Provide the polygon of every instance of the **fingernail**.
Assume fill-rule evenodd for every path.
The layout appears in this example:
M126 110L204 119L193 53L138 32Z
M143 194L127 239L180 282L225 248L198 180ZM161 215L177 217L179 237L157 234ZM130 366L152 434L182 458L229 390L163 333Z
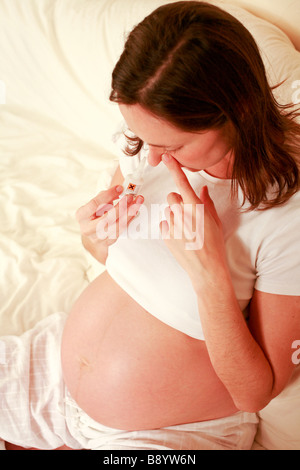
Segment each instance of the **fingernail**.
M119 193L121 193L123 190L123 186L119 185L116 187L116 191Z
M167 163L171 161L169 160L171 160L169 155L165 153L165 154L162 155L162 158L163 162Z
M144 200L143 196L139 195L138 197L137 195L136 202L137 203L139 204L142 203Z

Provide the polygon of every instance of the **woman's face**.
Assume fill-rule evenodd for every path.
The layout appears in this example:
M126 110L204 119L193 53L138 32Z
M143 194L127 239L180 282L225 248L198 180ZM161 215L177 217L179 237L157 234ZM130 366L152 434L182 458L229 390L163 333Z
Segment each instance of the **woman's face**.
M163 153L169 153L179 162L181 166L193 171L206 170L214 176L222 178L230 177L231 145L230 133L228 126L224 126L221 130L210 130L199 133L187 132L180 130L167 122L155 116L139 105L126 105L120 104L120 110L131 132L145 142L149 147L149 154L148 161L151 166L157 166L161 161Z

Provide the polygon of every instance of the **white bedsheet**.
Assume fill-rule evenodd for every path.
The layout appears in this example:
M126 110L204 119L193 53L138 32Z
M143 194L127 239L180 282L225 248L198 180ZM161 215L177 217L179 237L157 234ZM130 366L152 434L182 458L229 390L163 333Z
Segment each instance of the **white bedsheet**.
M77 224L74 217L75 210L88 198L93 196L110 179L100 172L101 166L95 167L96 158L83 148L81 152L70 145L65 150L58 148L50 152L32 154L24 152L21 159L19 153L9 158L0 158L0 209L1 231L0 243L1 259L0 322L1 334L19 334L34 325L36 321L51 313L62 310L68 312L75 299L88 283L89 258L81 245ZM104 158L106 154L99 151L100 158Z
M0 218L1 224L0 247L0 334L19 334L29 328L38 320L55 311L69 311L71 305L87 284L89 261L81 245L78 227L74 217L76 209L108 184L116 158L110 137L118 117L116 109L112 109L111 117L109 103L103 108L100 100L108 102L109 79L111 71L104 56L106 49L97 45L93 31L88 29L89 23L80 12L73 11L72 5L87 6L86 15L92 15L93 2L78 2L47 0L0 0L0 78L6 89L5 104L0 104ZM97 23L101 31L101 16Z

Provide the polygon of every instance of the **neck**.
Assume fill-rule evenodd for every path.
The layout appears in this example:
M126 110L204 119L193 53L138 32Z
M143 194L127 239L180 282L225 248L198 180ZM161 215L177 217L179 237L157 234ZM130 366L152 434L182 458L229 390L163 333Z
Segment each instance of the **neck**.
M231 179L232 177L233 160L234 160L232 152L232 150L230 150L222 160L215 165L211 167L203 169L208 173L208 174L214 177L222 179Z

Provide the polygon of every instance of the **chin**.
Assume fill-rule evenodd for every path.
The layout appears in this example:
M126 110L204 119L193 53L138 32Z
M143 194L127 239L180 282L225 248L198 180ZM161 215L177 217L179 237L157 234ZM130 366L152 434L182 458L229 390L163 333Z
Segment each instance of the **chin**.
M196 172L201 171L201 169L197 169L184 166L185 165L180 165L182 169L183 168L187 170L192 172Z

